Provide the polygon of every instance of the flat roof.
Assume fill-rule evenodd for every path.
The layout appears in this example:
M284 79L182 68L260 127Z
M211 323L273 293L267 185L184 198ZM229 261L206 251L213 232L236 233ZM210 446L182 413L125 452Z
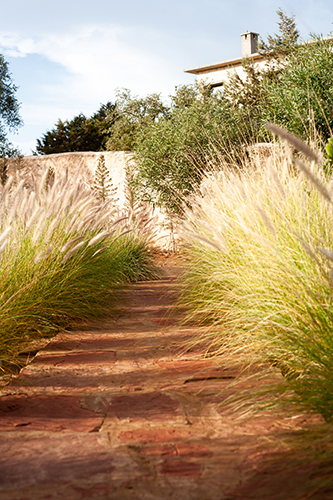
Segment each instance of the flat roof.
M228 60L204 66L201 66L185 70L184 72L198 75L199 74L206 73L223 69L230 68L241 65L244 57L237 58ZM262 60L265 58L261 54L254 53L245 57L257 60Z
M201 66L185 70L184 72L198 75L220 70L228 68L236 67L242 64L243 57L232 59L204 66ZM244 57L255 59L253 60L263 60L265 59L263 55L256 53L254 53ZM320 39L325 41L332 42L333 40L333 36L330 35L325 37L320 37ZM316 39L312 40L301 42L301 45L308 44L316 43ZM245 34L253 33L258 34L253 32L246 32Z

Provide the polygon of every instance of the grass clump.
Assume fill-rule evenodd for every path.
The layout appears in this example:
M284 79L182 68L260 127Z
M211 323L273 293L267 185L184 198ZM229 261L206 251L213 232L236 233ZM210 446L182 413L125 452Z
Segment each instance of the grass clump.
M236 363L245 367L256 367L255 378L263 377L262 393L252 393L255 408L263 405L277 407L283 402L295 407L302 407L321 413L327 421L333 420L333 299L332 295L333 273L332 269L333 253L333 214L331 181L326 179L323 168L312 152L311 163L297 161L301 169L296 166L291 153L287 147L275 145L269 159L259 165L251 162L236 170L225 164L217 174L207 177L202 186L202 192L193 201L193 211L188 211L184 237L187 247L188 264L185 271L182 301L188 308L188 319L210 324L204 338L210 342L210 354L223 355L224 362ZM239 405L244 395L244 407L248 405L245 395L238 394ZM303 156L311 156L307 147L303 145ZM283 377L273 375L279 371Z
M77 178L70 181L67 176L57 177L46 183L48 172L39 182L33 182L28 185L23 179L11 177L0 189L0 348L1 369L19 363L18 354L34 340L51 336L62 327L110 312L120 289L128 282L152 277L154 273L148 249L146 236L122 226L124 218L116 220L107 203L92 196L90 188Z

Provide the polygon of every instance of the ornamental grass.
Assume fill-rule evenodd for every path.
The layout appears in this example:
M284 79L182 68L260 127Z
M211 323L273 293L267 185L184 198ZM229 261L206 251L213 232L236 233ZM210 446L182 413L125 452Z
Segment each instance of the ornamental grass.
M239 366L242 374L238 379L248 382L244 391L237 390L237 380L230 401L245 413L267 408L291 407L295 411L303 410L318 412L329 422L333 419L333 202L332 180L325 175L322 161L318 155L277 128L272 127L271 131L281 136L282 142L273 146L269 157L258 162L249 160L240 167L223 164L217 173L207 176L202 185L201 192L192 200L192 210L187 211L183 237L186 248L186 260L181 301L187 307L187 320L206 325L205 334L198 341L204 340L207 346L207 355L218 356L223 364ZM289 141L298 152L288 146Z
M28 182L18 176L10 177L5 185L0 187L0 369L5 370L11 366L20 365L19 354L30 346L33 341L52 336L60 329L70 326L80 321L110 313L114 308L120 290L129 282L154 276L147 240L147 236L124 226L124 217L116 218L114 210L110 210L109 205L93 196L91 189L78 177L70 179L66 174L50 180L47 171L39 181Z

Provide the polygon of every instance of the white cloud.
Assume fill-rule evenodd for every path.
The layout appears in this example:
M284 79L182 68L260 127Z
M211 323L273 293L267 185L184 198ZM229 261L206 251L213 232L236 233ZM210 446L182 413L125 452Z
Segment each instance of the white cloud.
M13 57L25 57L31 54L39 54L51 61L62 65L67 73L66 85L56 86L51 85L45 88L46 96L57 94L60 99L72 98L76 101L85 100L96 100L96 94L101 101L110 99L116 87L127 87L142 95L155 91L166 93L170 92L170 82L175 78L177 71L176 65L168 61L163 60L152 53L148 54L123 41L129 29L107 25L87 25L74 28L70 33L64 34L51 33L41 34L35 37L25 37L12 33L0 35L0 47L4 53Z
M6 57L23 58L36 54L57 65L57 75L59 76L59 63L64 68L60 78L56 78L52 84L47 77L44 82L40 70L36 88L29 91L29 99L23 101L22 114L25 125L13 142L19 145L25 152L35 136L39 137L48 129L52 127L58 118L69 119L79 112L89 115L98 109L99 104L115 99L115 89L124 87L141 96L154 92L161 92L165 98L171 93L182 78L182 70L171 60L166 60L159 56L155 46L150 52L141 50L126 40L135 40L135 30L106 24L78 25L66 33L40 33L35 36L25 36L13 32L1 33L0 38L0 50ZM50 70L49 63L45 72ZM38 133L35 127L39 125Z

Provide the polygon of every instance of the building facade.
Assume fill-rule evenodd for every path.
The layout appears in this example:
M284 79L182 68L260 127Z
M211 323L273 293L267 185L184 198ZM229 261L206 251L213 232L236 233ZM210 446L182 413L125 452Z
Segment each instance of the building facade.
M208 85L213 88L223 86L224 82L228 81L232 73L236 72L242 79L246 76L242 64L243 58L248 57L252 59L257 68L265 66L265 58L261 55L257 53L257 47L259 35L258 33L245 31L247 32L241 34L241 42L242 54L240 58L232 59L221 62L189 69L185 70L186 73L190 73L196 75L199 84Z

